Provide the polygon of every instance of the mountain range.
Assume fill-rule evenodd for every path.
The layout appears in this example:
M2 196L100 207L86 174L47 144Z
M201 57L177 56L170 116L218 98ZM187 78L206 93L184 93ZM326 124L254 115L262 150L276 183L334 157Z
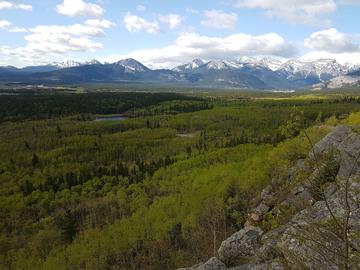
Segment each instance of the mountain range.
M215 60L207 61L200 59L195 59L191 62L176 67L172 69L152 69L133 59L126 59L113 63L102 63L96 60L82 63L74 61L69 61L39 66L30 66L23 68L18 68L11 66L0 67L0 82L5 83L52 84L114 83L131 82L190 85L202 87L241 88L250 89L299 89L312 88L316 89L340 87L344 85L358 85L360 81L360 65L341 64L333 59L303 60L294 59L285 61L269 57L258 58L246 57L241 57L232 61L226 60Z

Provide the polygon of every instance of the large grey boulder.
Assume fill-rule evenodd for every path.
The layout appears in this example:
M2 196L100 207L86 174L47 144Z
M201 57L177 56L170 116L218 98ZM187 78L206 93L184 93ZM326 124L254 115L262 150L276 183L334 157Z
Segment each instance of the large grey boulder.
M228 269L231 270L268 270L270 269L270 265L267 263L263 263L265 264L246 264L232 268Z
M239 231L224 241L222 243L218 251L220 259L225 262L231 265L237 262L245 261L249 259L254 256L256 251L260 248L261 244L260 243L261 236L263 235L263 231L259 228L255 227L249 227Z
M314 146L314 150L315 154L322 154L330 150L331 149L339 149L340 144L342 144L352 132L350 128L350 127L344 125L340 125L336 127L335 126L334 130L327 135ZM311 151L310 156L312 158L314 157L312 152Z
M226 270L226 268L225 264L215 257L213 257L210 259L205 263L199 267L198 266L198 270Z
M354 164L357 166L353 166L356 159L360 152L360 136L352 131L350 127L343 125L339 125L330 133L314 146L315 155L320 156L328 152L333 150L337 151L340 155L341 160L341 164L340 169L338 175L340 177L348 177L351 170L353 175L359 173L360 168L359 164ZM310 152L310 158L314 160L314 153Z
M203 265L203 263L199 263L199 264L194 265L190 267L180 268L176 270L198 270L199 267Z
M270 231L264 234L261 238L261 243L262 245L256 253L256 261L259 262L263 263L267 262L272 261L277 258L281 258L282 254L278 246L278 244L281 240L281 236L282 237L284 233L288 228L286 225L284 225Z
M279 204L280 208L290 208L295 209L299 211L311 205L313 201L313 198L308 188L301 186L295 187L297 188L292 189L289 195L284 201Z
M224 263L221 262L218 258L214 257L211 257L207 262L198 264L191 267L185 268L181 268L177 270L225 270L227 269Z
M272 261L267 263L248 264L247 264L228 269L230 270L288 270L289 268L283 264L280 260L276 259Z
M292 266L292 269L298 270L303 269L330 270L340 270L341 268L342 258L339 256L344 248L343 243L339 237L331 230L319 225L323 222L325 224L331 218L328 210L323 202L317 202L314 206L301 212L297 215L287 224L287 228L277 245L288 264Z

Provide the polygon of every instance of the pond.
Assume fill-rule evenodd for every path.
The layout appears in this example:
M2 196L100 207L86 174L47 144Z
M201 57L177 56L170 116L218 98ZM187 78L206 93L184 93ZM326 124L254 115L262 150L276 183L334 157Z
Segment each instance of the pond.
M98 117L94 120L98 122L105 121L123 121L128 119L128 117L120 115L116 115L118 116L104 116Z

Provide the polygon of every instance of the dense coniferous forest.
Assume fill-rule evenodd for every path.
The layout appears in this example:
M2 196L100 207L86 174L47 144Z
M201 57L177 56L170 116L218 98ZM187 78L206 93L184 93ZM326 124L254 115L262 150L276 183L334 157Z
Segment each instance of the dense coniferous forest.
M69 93L61 95L54 94L50 95L39 95L36 93L28 94L24 93L13 93L13 95L0 95L0 121L12 120L35 119L42 119L67 116L77 114L118 114L123 113L131 109L135 109L157 104L161 102L173 100L180 100L184 101L191 100L199 101L199 98L169 93L142 93L141 95L137 93L85 93L81 94ZM183 109L179 106L178 110Z
M243 226L248 209L253 206L261 189L272 180L287 177L287 171L296 160L305 156L311 151L303 131L315 142L322 138L336 123L356 121L360 107L360 99L355 95L286 95L276 97L236 93L229 95L203 93L198 95L159 93L69 93L0 95L0 269L122 269L174 269L201 261L212 256L221 241ZM100 115L126 115L129 119L114 121L93 121ZM273 220L265 226L277 226L282 220Z

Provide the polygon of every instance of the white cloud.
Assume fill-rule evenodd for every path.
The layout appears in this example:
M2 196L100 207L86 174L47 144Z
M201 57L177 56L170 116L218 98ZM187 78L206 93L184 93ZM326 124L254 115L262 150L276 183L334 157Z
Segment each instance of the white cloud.
M354 43L352 36L344 33L339 32L336 28L331 28L326 30L321 31L311 34L309 38L305 39L305 45L310 48L317 51L322 51L332 53L346 53L359 51L359 44Z
M321 51L312 51L302 56L301 59L309 60L318 59L336 59L339 63L344 64L350 63L351 64L357 64L357 66L360 62L360 52L346 53L332 53Z
M356 36L351 35L339 32L337 29L332 28L314 33L304 40L304 45L313 50L300 57L303 59L317 59L321 58L336 59L339 63L346 64L344 63L359 64L360 62L360 45L355 42Z
M147 8L143 5L138 5L137 7L137 11L142 12L144 12L146 9Z
M233 13L225 13L224 11L220 10L208 10L204 12L205 19L201 21L201 24L205 26L222 29L235 29L236 27L237 22L238 18L237 14Z
M21 9L27 11L32 11L32 6L28 4L19 4L14 6L16 7L14 8Z
M257 8L266 9L268 17L272 18L276 17L281 19L292 23L309 25L313 26L318 25L327 25L332 24L330 20L322 17L335 12L337 8L337 3L333 0L238 0L235 6L239 8Z
M128 12L125 16L123 21L126 28L129 32L137 32L144 31L150 34L157 34L161 32L161 29L157 21L150 22L138 16L131 14L133 13Z
M351 35L339 32L336 28L331 28L329 29L313 33L304 42L305 46L313 50L300 57L303 59L318 59L322 58L335 59L340 63L344 64L348 63L355 64L360 64L360 45L355 42L356 36Z
M288 42L282 37L275 33L269 33L264 35L256 36L240 33L221 38L222 37L210 37L193 33L182 33L176 40L174 44L162 48L139 50L126 55L113 55L101 60L112 62L122 58L131 57L143 62L143 63L157 67L163 67L165 63L172 66L197 58L212 59L229 59L236 56L247 55L269 55L289 57L295 55L295 49L292 44Z
M21 28L16 26L12 26L14 25L10 22L6 20L0 20L0 30L3 30L14 33L22 32L26 32L28 31L24 28Z
M191 13L189 14L197 15L201 13L197 10L192 8L186 8L186 12Z
M4 30L7 29L12 25L9 21L3 20L1 20L0 23L0 29Z
M13 4L11 2L5 1L0 1L0 10L5 9L9 9L13 7Z
M164 23L166 23L168 24L170 29L175 29L179 27L180 27L184 20L184 17L181 16L177 14L169 14L167 15L161 15L159 16L159 20Z
M84 15L88 16L99 17L103 15L104 13L104 9L100 6L96 4L90 3L88 3L82 0L64 0L62 4L57 5L56 9L58 13L67 16L75 16Z
M66 26L56 25L40 25L33 28L29 29L29 34L24 37L27 43L26 45L22 47L12 48L8 46L2 47L2 54L13 57L18 60L30 63L34 63L49 62L53 57L74 52L93 52L99 49L103 48L103 44L94 40L94 38L104 36L105 34L104 29L112 27L116 24L106 20L89 20L82 24L75 24Z
M106 29L117 26L115 25L117 24L113 22L108 20L103 19L103 20L94 19L90 19L85 22L85 25L91 26L97 28L102 28Z
M4 0L0 0L0 10L5 9L19 9L27 11L32 11L32 6L28 4L22 4L24 3L17 4L10 1Z

